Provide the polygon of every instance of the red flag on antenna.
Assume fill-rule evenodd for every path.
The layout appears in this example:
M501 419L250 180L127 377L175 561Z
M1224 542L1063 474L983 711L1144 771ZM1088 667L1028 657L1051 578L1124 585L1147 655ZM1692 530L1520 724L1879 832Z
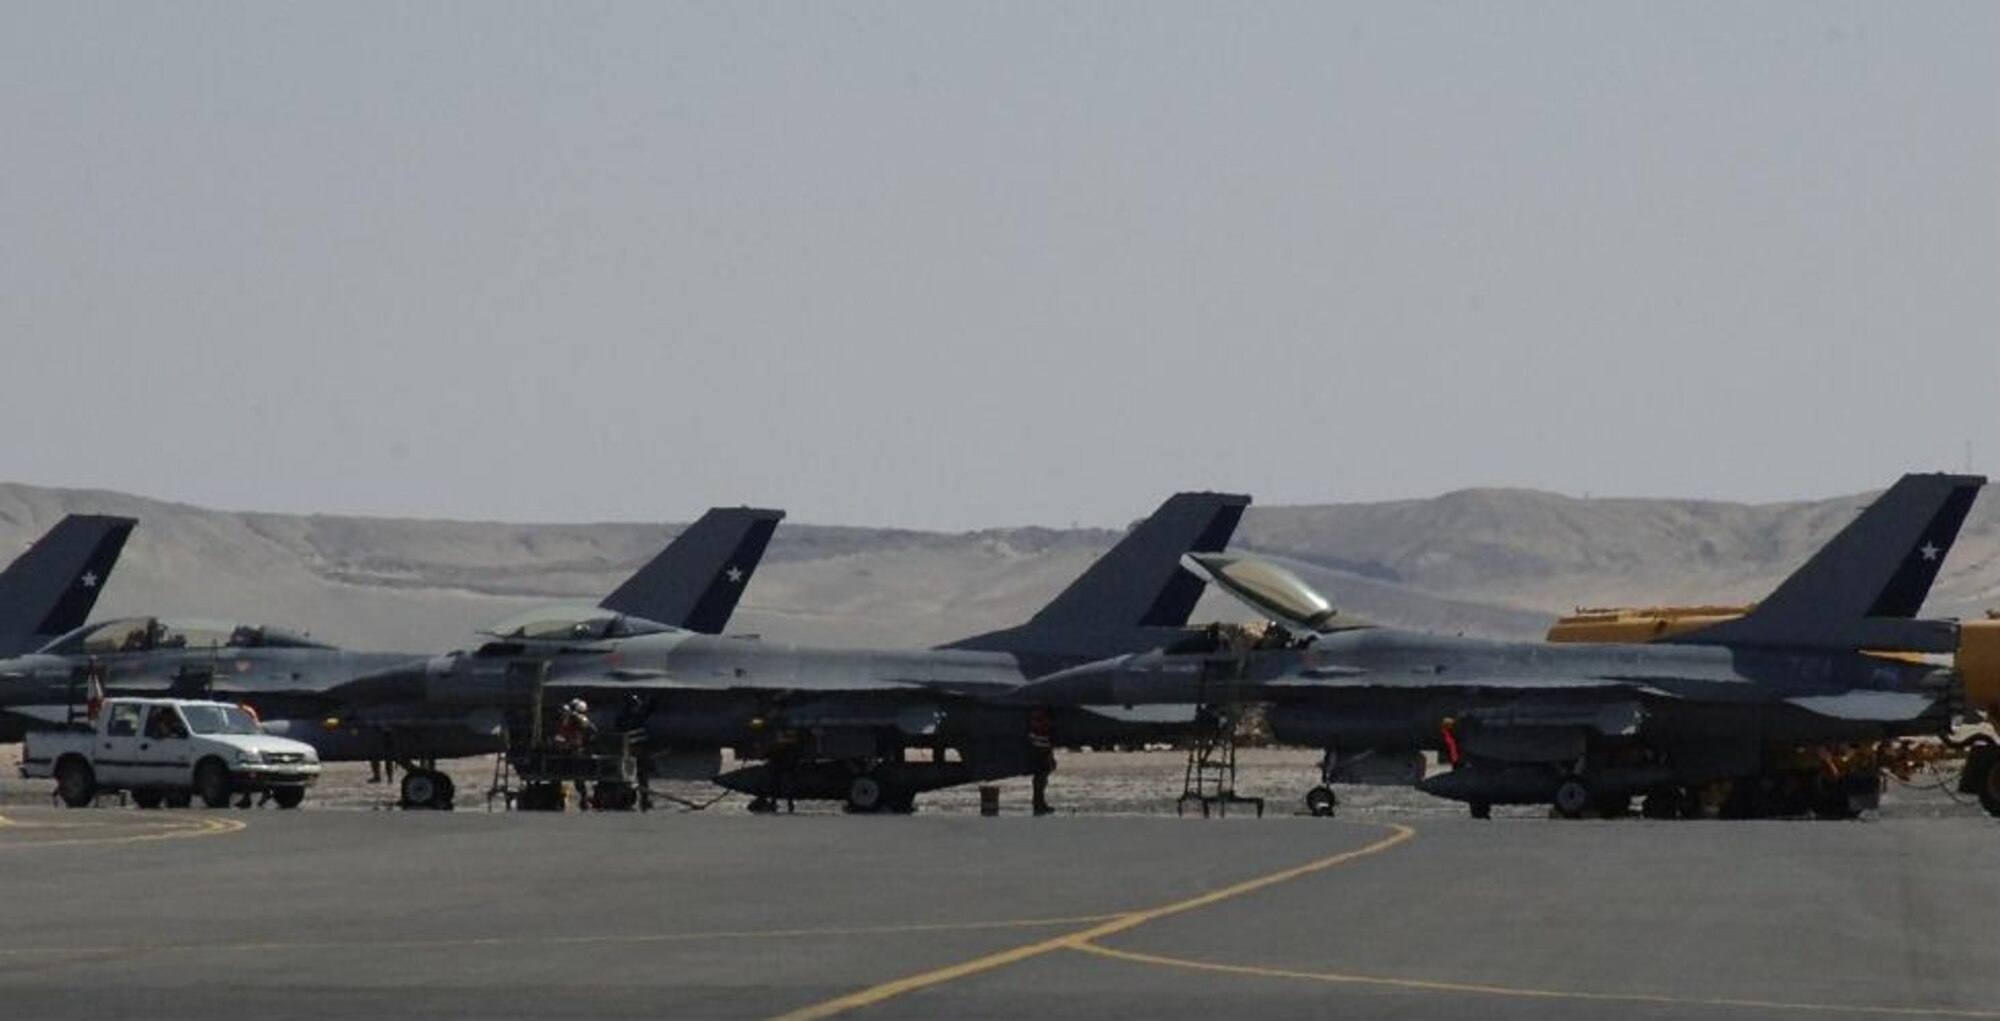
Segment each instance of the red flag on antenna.
M105 698L101 666L94 658L86 669L87 690L86 705L87 719L94 724L100 715Z

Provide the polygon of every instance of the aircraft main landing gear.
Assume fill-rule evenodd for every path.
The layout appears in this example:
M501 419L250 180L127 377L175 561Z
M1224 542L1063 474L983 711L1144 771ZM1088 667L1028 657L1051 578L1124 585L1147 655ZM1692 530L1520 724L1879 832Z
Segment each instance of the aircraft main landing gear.
M1959 785L1962 792L1975 794L1984 810L1993 816L2000 817L2000 747L1990 743L1983 743L1971 751L1967 758Z
M447 774L433 769L407 767L400 785L400 800L397 806L406 809L451 810L455 795L455 784Z
M1587 784L1582 777L1573 774L1564 778L1556 787L1553 798L1553 806L1557 813L1565 818L1574 819L1581 818L1592 805L1592 794Z

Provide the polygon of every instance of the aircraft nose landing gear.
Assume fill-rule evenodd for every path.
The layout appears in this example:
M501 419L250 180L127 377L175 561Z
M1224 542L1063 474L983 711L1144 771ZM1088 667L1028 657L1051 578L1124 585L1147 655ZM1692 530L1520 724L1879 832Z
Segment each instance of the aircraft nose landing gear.
M1337 795L1328 785L1318 785L1308 791L1305 797L1305 804L1310 815L1319 818L1329 818L1335 815L1338 803Z

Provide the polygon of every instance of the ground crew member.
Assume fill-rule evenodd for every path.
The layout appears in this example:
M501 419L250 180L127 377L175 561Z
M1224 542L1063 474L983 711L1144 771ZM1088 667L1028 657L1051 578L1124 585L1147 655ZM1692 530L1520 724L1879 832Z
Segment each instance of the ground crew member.
M1028 741L1032 782L1032 812L1037 816L1050 814L1053 810L1045 798L1049 774L1055 769L1055 757L1052 736L1052 723L1048 710L1037 708L1030 713L1028 723Z
M557 747L572 754L580 756L588 752L596 737L596 728L589 715L588 704L577 697L564 705L554 739ZM587 782L580 772L576 775L575 782L579 810L589 810L590 802Z

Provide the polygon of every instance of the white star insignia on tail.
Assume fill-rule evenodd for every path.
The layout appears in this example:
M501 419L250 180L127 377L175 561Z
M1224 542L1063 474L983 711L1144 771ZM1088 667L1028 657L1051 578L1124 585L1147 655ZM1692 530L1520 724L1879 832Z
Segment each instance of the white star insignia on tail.
M93 589L97 586L99 579L97 575L93 572L88 572L80 577L80 581L83 587Z
M1927 541L1918 551L1924 561L1929 562L1936 561L1941 551L1935 544Z
M740 583L743 579L744 573L739 567L731 566L726 573L727 579L732 583Z

